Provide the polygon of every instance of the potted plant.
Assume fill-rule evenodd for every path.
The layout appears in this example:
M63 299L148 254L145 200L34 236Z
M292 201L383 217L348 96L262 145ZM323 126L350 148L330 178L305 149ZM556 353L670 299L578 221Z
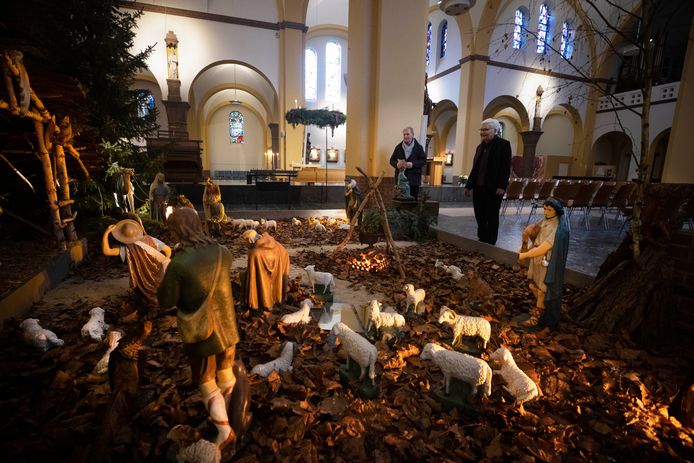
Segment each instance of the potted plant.
M368 209L363 215L363 217L359 226L359 241L364 244L372 245L376 243L383 234L382 222L380 212L378 209Z

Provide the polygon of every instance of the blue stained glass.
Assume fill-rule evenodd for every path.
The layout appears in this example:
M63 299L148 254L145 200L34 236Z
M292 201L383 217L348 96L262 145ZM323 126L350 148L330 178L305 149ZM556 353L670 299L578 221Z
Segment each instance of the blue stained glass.
M515 13L514 27L512 47L515 49L520 49L524 46L523 35L523 29L525 22L524 14L522 10L518 9Z
M138 98L140 99L140 103L138 107L138 117L143 118L148 116L153 113L155 106L155 101L153 95L148 92L143 90L138 92Z
M229 113L228 121L229 119L229 127L230 143L244 144L244 131L243 127L244 119L242 114L238 111L233 111Z
M440 58L444 58L446 54L447 42L448 22L444 20L442 24L440 42Z
M326 44L325 75L326 80L325 87L325 96L327 101L337 101L340 99L341 91L341 46L336 42L331 41Z
M568 21L563 23L562 28L561 44L560 53L565 59L571 59L573 54L574 46L575 30L570 29L570 25Z
M431 54L431 42L432 26L431 22L429 22L427 28L427 34L426 55L426 66L428 67L430 62Z
M546 47L546 42L548 38L549 26L549 10L546 4L542 4L540 7L540 11L538 20L537 43L537 47L536 49L537 53L545 53Z

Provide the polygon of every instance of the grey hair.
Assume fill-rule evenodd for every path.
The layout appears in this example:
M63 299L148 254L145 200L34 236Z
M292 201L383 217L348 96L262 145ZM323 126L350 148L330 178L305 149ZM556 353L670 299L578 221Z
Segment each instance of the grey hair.
M410 126L403 128L403 132L408 131L414 136L414 129Z
M495 119L491 118L489 118L482 121L481 125L488 125L495 129L495 130L498 135L501 131L501 125L499 121Z

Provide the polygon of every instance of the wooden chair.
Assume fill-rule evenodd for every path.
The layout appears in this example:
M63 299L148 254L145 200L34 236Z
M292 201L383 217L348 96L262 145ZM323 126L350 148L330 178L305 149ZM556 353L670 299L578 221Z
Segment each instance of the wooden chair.
M561 180L555 188L552 194L552 196L560 200L563 204L565 208L570 209L577 194L582 184L578 183L573 183L570 181ZM566 224L571 228L569 219Z
M579 183L579 188L569 208L568 215L568 220L570 220L572 214L575 209L581 209L584 214L584 221L586 230L590 230L590 209L593 198L597 191L602 185L602 181L597 181L593 182L587 182Z
M540 187L540 181L535 180L531 178L525 186L519 199L519 203L517 209L516 214L520 215L525 202L527 200L532 202L537 194Z
M531 210L529 214L527 223L529 223L533 214L537 208L542 206L545 200L551 196L554 189L557 183L557 180L545 180L536 196L532 201L531 199L532 205Z
M604 182L597 191L594 196L588 207L589 215L592 208L600 208L601 214L598 223L598 225L602 219L605 229L609 228L608 222L606 216L606 212L610 202L610 199L614 192L616 183L614 182Z
M623 215L626 222L626 216L624 216L624 210L626 210L632 199L632 197L636 190L636 184L630 182L626 182L619 188L610 202L609 209L614 209L615 211L614 221L616 222Z
M516 179L512 180L508 187L504 196L502 206L501 215L505 215L505 212L509 201L519 201L526 183L526 179Z

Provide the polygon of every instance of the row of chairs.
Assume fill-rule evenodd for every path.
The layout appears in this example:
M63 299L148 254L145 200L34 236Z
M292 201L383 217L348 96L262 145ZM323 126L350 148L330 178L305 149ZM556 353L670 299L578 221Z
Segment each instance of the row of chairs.
M248 172L249 171L221 170L215 170L213 174L213 179L218 180L244 180L245 182Z
M630 182L620 182L586 181L521 179L512 179L502 202L502 215L504 215L509 203L513 201L516 207L516 215L520 215L526 202L530 202L531 208L528 218L528 224L537 208L542 206L545 200L551 196L559 198L568 210L567 216L570 222L572 213L579 208L583 213L585 226L588 231L590 227L591 210L599 209L601 213L598 223L603 222L605 230L609 228L608 211L615 210L615 221L621 216L626 219L630 216L632 208L632 197L635 191L635 184Z

